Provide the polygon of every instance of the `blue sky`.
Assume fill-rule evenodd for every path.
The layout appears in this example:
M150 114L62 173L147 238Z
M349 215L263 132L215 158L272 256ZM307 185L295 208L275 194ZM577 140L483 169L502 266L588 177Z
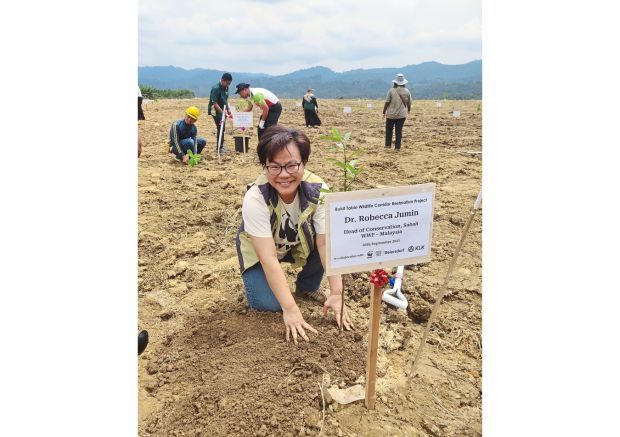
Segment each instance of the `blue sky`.
M176 2L171 0L139 0L139 66L172 65L187 68L209 68L241 72L259 72L273 74L283 74L299 69L322 65L339 72L359 68L396 67L428 61L436 61L448 64L459 64L482 58L481 0L315 0L304 2L297 0L253 0Z

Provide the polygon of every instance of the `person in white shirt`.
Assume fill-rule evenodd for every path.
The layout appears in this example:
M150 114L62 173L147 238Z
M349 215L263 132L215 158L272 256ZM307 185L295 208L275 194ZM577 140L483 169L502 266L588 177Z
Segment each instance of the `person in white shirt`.
M323 304L324 313L334 311L337 324L348 330L353 327L348 312L344 309L343 320L340 320L342 281L341 275L328 277L329 293L319 287L323 277L326 257L325 218L325 207L321 199L324 194L320 190L328 187L322 179L305 168L310 154L310 142L305 134L295 129L274 126L265 131L257 149L258 157L264 171L249 188L244 197L242 208L242 222L237 235L237 251L247 300L250 307L260 311L282 311L288 341L291 335L296 344L298 335L308 341L306 330L317 333L315 329L305 321L290 290L281 262L290 262L296 268L302 267L297 276L295 295L313 298Z
M245 83L240 83L236 85L237 91L234 92L251 103L246 110L246 112L252 111L253 105L259 107L262 111L259 121L258 130L258 139L260 140L265 130L271 126L276 126L282 111L282 107L277 96L269 90L262 88L251 88L249 84Z

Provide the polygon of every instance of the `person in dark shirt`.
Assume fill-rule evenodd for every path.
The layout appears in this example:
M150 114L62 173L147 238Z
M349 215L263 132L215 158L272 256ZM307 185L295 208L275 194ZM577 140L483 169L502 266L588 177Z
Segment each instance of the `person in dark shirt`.
M308 89L302 100L302 105L304 112L306 127L317 127L321 125L321 121L318 115L318 103L313 93L314 89Z
M216 143L216 153L219 146L220 148L219 153L225 152L224 145L224 137L223 134L221 144L217 144L220 138L220 133L222 125L222 119L224 115L224 106L226 106L226 112L229 118L233 116L228 105L228 90L233 79L231 73L224 73L222 76L220 81L211 88L209 105L208 106L208 114L212 116L216 125L217 130ZM213 108L214 113L211 112Z
M138 86L138 121L143 120L145 120L144 114L141 106L142 102L142 96L140 88ZM138 124L138 158L140 158L141 157L142 149L143 148L141 135L139 123Z
M169 138L170 153L174 154L177 160L181 161L186 164L190 161L186 151L191 150L195 153L200 154L206 145L207 141L202 138L197 138L197 129L195 123L200 114L200 110L196 106L191 106L186 110L184 119L178 120L173 123L170 129L170 140Z
M142 105L143 97L141 93L141 90L138 86L138 120L145 120L144 111L143 113Z

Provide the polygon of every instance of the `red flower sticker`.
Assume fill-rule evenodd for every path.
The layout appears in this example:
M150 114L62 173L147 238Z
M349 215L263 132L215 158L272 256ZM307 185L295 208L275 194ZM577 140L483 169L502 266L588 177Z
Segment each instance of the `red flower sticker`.
M388 274L385 270L381 269L377 269L372 272L370 276L370 282L374 284L377 287L381 287L388 283L389 282L389 278Z

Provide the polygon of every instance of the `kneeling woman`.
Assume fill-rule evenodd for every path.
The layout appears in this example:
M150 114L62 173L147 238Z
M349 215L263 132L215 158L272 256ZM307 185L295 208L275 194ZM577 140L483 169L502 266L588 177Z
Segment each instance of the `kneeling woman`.
M304 320L289 287L280 262L291 262L294 268L302 268L297 276L295 296L305 295L322 303L325 315L330 310L334 311L338 325L342 322L347 330L353 327L346 308L341 322L340 317L342 280L340 275L328 277L330 293L320 289L325 263L325 206L317 200L323 195L319 189L327 187L321 178L305 169L310 153L310 142L305 134L296 130L277 125L269 128L263 133L257 149L258 157L264 171L245 193L242 209L242 221L237 237L237 249L247 301L251 308L261 311L282 311L288 342L291 334L296 344L298 334L308 342L306 331L318 332Z

